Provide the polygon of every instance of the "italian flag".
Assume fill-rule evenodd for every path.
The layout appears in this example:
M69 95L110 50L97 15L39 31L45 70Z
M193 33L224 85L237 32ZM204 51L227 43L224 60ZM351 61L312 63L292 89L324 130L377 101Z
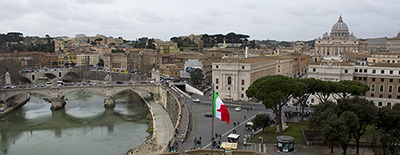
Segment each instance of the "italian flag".
M226 107L218 95L214 90L213 93L213 116L214 116L222 121L226 121L229 126L230 119L230 116L228 111Z

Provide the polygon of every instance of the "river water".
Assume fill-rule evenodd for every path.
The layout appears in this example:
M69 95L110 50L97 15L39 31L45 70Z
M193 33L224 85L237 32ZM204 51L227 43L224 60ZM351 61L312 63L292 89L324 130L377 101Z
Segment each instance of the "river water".
M27 104L15 111L0 119L0 155L6 154L13 155L29 154L52 155L87 155L91 154L96 155L117 155L126 153L128 149L133 148L137 146L144 141L149 134L145 131L148 127L145 117L149 112L148 108L138 95L131 92L120 94L116 96L116 107L112 109L104 108L104 98L102 95L86 91L77 91L65 95L68 99L64 109L54 111L50 110L50 104L42 99L44 96L32 94L31 98Z

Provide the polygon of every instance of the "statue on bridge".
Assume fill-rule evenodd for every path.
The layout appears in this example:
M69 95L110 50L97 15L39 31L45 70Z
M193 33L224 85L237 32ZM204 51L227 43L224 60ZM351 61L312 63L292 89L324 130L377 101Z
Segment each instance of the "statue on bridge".
M113 77L109 74L106 75L104 81L105 79L106 84L111 84L112 78Z

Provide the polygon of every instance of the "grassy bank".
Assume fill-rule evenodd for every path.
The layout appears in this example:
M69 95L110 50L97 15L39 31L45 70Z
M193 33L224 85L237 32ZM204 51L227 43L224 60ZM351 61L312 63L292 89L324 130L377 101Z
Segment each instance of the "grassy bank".
M302 129L307 128L308 124L289 123L286 125L290 126L285 130L283 131L283 135L287 135L291 136L295 138L295 144L305 144L305 142L304 138L302 134ZM279 132L275 132L276 128L276 126L269 126L271 127L267 128L263 131L253 136L251 140L249 141L252 143L257 143L259 137L263 137L264 142L267 143L276 143L276 137L280 135Z

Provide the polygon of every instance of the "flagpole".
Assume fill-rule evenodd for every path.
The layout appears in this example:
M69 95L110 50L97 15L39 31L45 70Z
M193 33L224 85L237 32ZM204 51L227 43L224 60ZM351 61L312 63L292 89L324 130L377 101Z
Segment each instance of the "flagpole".
M212 142L211 149L211 155L213 155L213 146L214 142L213 138L214 134L214 116L215 118L214 113L214 103L215 105L214 100L214 86L212 82L212 103L211 107L212 111L211 115L212 113L212 119L211 117L212 121L212 131L211 138Z

